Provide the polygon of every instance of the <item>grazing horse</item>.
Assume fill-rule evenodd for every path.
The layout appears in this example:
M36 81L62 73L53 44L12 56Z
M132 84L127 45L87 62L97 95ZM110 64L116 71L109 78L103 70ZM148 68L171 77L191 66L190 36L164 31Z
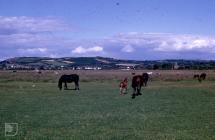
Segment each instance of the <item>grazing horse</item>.
M64 89L67 90L68 88L67 87L67 83L69 83L74 82L75 84L75 90L79 90L79 75L75 74L70 74L72 75L62 75L59 80L58 85L58 86L61 91L62 87L62 83L64 83Z
M119 85L120 89L120 95L125 95L127 92L128 81L126 77L123 81L121 81Z
M193 78L195 79L198 78L199 80L199 74L194 74Z
M142 95L140 92L141 92L141 87L144 86L142 85L147 86L147 83L149 76L147 73L143 73L142 75L137 75L133 77L132 82L132 86L133 90L132 99L136 98L135 97L135 96Z
M206 79L206 73L202 73L200 76L201 79L204 80Z
M201 73L201 75L197 74L196 73L193 77L194 79L198 78L198 81L201 82L201 81L206 79L206 73Z
M199 77L199 82L201 82L201 81L206 79L206 73L202 73Z

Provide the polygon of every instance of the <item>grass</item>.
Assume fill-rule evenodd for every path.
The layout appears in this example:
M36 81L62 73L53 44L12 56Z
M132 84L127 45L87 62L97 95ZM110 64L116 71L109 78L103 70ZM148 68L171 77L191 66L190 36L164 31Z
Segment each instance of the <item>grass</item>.
M140 140L146 139L149 140L170 140L179 139L208 140L215 139L215 83L212 81L204 81L202 84L192 80L172 81L164 81L160 80L150 82L148 87L142 90L143 95L132 100L130 95L132 91L130 87L129 94L122 96L119 95L118 82L115 80L84 82L80 83L81 87L80 91L69 90L63 91L58 91L56 82L46 82L40 81L36 82L24 81L7 81L3 79L0 83L0 139L21 139L32 140L36 139L47 140L78 139L76 140L90 139L95 140L95 139ZM18 135L14 137L4 137L4 122L15 122L19 124Z

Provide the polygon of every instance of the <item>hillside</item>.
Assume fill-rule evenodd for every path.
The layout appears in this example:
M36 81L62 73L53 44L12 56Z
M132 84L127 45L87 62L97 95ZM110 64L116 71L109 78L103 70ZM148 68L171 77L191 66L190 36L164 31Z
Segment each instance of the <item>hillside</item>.
M0 62L0 69L54 69L215 69L215 61L213 60L160 60L143 61L129 60L123 60L111 58L103 57L68 57L60 58L38 57L14 57L16 58L11 58Z
M14 69L55 69L63 68L66 69L76 68L91 67L98 67L108 69L116 68L122 66L132 66L137 64L141 64L143 63L142 61L126 60L120 60L111 58L99 57L70 57L58 58L38 57L15 57L17 58L13 58L5 60L1 62L0 61L0 66L1 68Z

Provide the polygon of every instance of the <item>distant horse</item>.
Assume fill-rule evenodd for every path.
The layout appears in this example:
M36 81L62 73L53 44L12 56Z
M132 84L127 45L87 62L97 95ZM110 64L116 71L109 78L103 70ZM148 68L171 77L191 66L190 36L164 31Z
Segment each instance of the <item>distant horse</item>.
M142 95L141 92L141 87L143 86L147 86L147 83L149 76L147 73L143 73L142 75L137 75L133 77L132 82L132 86L133 90L132 99L136 98L135 97L135 96Z
M197 78L200 83L201 81L206 79L206 73L201 73L201 75L197 74L196 73L193 77L195 80Z
M204 80L206 79L206 73L202 73L200 76L201 79Z
M64 83L64 89L67 90L68 88L67 87L67 83L71 83L74 82L75 84L75 90L79 90L79 75L75 74L70 74L72 75L62 75L59 80L58 85L58 86L61 91L62 87L62 83Z
M198 78L199 80L199 74L194 74L193 78L195 79Z
M206 73L202 73L199 77L199 82L201 82L201 81L206 79Z

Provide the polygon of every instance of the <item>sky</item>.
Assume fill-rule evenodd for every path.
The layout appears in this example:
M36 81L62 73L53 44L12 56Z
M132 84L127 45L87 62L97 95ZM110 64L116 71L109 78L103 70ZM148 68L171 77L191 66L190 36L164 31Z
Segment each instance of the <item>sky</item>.
M215 26L215 0L0 0L0 60L2 60L13 57L29 56L50 57L75 57L96 56L111 57L121 59L150 60L167 59L211 59L215 60L215 31L213 30Z

